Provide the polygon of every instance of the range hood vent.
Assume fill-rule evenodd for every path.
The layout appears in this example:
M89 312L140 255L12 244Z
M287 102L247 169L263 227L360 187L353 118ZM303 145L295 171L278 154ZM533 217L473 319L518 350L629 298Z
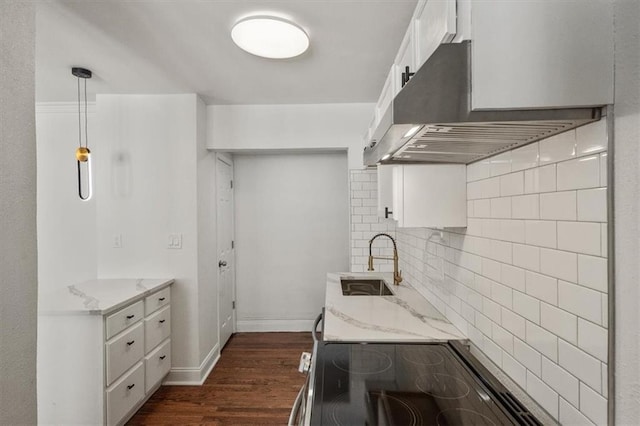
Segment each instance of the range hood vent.
M602 112L600 107L517 110L493 110L471 111L471 92L470 41L441 45L397 95L381 119L370 144L365 148L364 161L366 165L413 163L457 163L468 164L499 153L543 139L600 119Z

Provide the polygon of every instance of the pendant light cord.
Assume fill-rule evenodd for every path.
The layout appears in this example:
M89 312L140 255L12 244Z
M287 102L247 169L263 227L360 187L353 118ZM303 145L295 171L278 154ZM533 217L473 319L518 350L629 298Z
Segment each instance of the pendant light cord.
M87 116L87 108L88 110L87 103L87 90L86 88L87 84L87 80L85 77L84 81L84 85L85 115L85 147L88 148L88 134L87 125L88 121Z
M77 85L78 105L78 115L79 135L79 146L82 147L82 134L81 127L82 129L81 122L81 108L80 87L80 79L81 78L77 77Z

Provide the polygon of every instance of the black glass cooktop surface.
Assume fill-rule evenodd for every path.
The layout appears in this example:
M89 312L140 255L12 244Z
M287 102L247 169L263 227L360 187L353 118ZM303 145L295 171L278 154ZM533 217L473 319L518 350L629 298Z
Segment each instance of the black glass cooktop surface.
M482 382L462 360L459 354L447 344L320 343L315 358L315 391L311 419L311 425L341 425L346 426L373 425L510 425L519 423L495 399Z

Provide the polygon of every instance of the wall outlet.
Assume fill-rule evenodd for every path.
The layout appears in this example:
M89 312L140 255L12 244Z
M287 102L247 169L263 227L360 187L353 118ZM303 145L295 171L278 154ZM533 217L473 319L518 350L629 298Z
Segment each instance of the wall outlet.
M182 249L182 234L169 234L168 241L168 248L171 249Z
M114 234L113 236L112 243L112 247L115 248L122 248L122 234Z

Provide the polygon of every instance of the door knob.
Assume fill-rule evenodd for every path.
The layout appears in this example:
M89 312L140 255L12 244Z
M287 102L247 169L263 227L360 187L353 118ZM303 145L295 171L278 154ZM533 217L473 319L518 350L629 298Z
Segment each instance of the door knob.
M218 264L219 267L222 267L227 266L227 262L223 260L220 260Z

